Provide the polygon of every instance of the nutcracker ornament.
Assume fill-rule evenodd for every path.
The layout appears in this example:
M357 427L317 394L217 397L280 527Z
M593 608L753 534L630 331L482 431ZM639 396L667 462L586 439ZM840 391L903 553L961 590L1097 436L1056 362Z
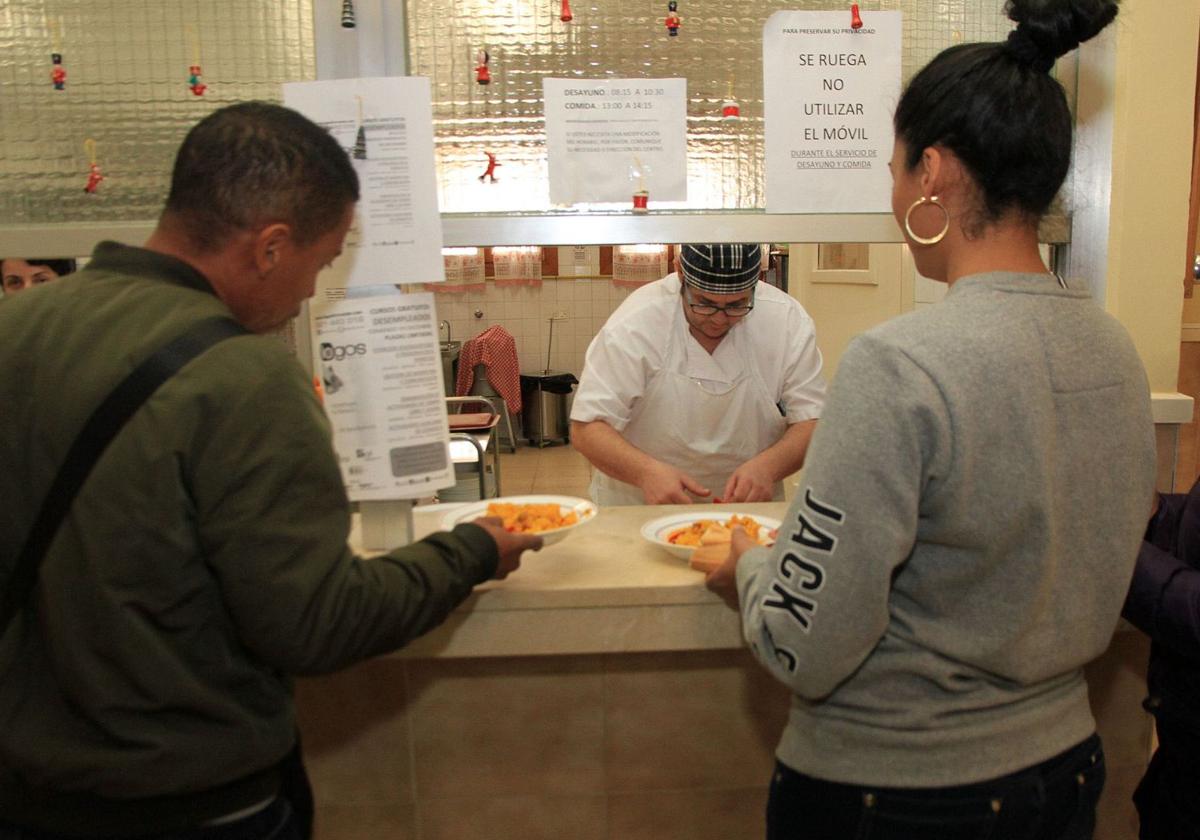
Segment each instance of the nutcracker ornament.
M353 4L353 0L343 0L341 7L341 16L340 23L342 28L352 29L356 27L356 21L355 12Z
M89 194L95 194L100 183L104 178L100 171L97 161L96 152L96 144L93 139L89 138L83 142L90 160L89 171L84 191Z
M668 11L669 13L664 22L670 36L674 37L678 35L678 31L681 24L681 19L677 13L677 4L676 0L669 0L668 5Z
M489 152L485 152L488 159L488 163L484 173L479 176L478 180L482 182L487 181L491 183L496 183L495 169L501 164L497 162L495 155Z
M195 96L202 96L207 89L207 85L201 82L201 68L199 64L189 66L188 87Z
M475 71L477 84L482 85L488 85L491 80L490 71L488 65L491 57L485 49L478 49L476 56L476 64Z
M200 50L200 43L198 33L194 24L188 24L186 28L188 39L191 46L192 60L189 66L188 88L195 97L203 96L208 86L201 81Z
M560 20L563 22L569 22L573 20L573 14L569 4L569 0L561 0L561 5Z
M62 54L55 51L52 55L52 61L53 67L51 77L54 89L60 91L65 89L66 72L62 65Z
M855 3L851 5L851 29L856 30L861 29L863 25L859 10L859 5Z
M49 19L47 23L51 33L52 49L51 57L53 68L52 66L51 78L54 89L58 91L65 90L66 71L62 64L62 56L60 32L61 28L61 19L57 20Z

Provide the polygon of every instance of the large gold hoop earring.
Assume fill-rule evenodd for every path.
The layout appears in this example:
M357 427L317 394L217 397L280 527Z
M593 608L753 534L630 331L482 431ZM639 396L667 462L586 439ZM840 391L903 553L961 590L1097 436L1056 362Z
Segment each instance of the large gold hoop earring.
M933 245L939 243L948 232L950 225L950 215L948 211L936 195L928 198L923 196L912 203L907 210L904 217L904 225L905 231L909 238L917 244L926 245ZM916 208L926 204L931 204L941 210L945 216L945 224L942 230L932 237L921 237L913 232L910 222L911 214Z

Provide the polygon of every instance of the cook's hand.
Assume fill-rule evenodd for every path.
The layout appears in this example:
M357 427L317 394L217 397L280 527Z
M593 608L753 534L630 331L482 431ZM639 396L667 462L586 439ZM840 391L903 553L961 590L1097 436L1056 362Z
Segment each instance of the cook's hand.
M722 494L722 500L729 503L769 501L773 499L774 483L771 477L761 468L756 466L753 461L748 461L740 466L729 478Z
M742 554L749 549L756 547L757 543L750 537L742 527L736 526L732 531L732 539L729 555L722 564L708 571L705 578L706 587L720 597L732 609L738 612L739 606L736 577L737 565Z
M709 495L710 491L681 470L664 463L659 462L644 474L640 484L646 504L650 505L667 504L689 504L694 501L692 496L704 497Z
M532 534L511 533L504 529L502 520L497 517L482 517L474 520L473 523L483 528L495 541L499 555L499 561L493 579L502 580L519 568L521 554L527 550L538 551L544 546L542 537Z

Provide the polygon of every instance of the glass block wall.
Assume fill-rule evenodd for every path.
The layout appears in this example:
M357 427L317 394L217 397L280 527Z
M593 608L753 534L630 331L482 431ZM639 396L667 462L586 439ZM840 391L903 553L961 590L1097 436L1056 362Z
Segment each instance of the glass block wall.
M315 78L314 37L310 2L303 0L0 0L0 224L154 219L162 206L174 153L187 129L211 110L230 103L254 99L280 101L280 82ZM88 138L95 141L96 160L104 177L94 195L85 192L89 169ZM62 54L63 90L55 90L51 77L53 52ZM190 65L201 66L200 82L208 87L197 97L189 87Z
M688 202L658 202L657 208L761 208L764 203L763 113L761 32L766 19L777 10L826 10L844 8L849 23L850 2L827 0L678 0L679 36L670 38L663 22L668 13L667 0L569 0L573 21L561 22L562 0L406 0L410 74L428 76L432 82L441 210L448 212L579 210L604 209L606 205L550 208L541 95L543 77L612 78L686 77L688 84ZM869 0L859 3L865 21L873 10L900 10L903 14L903 76L905 81L940 50L960 41L1003 40L1012 25L1001 13L1003 0ZM486 86L475 83L475 54L487 50L492 82ZM496 183L480 183L488 151L500 161ZM740 104L740 121L722 121L721 104L730 95Z

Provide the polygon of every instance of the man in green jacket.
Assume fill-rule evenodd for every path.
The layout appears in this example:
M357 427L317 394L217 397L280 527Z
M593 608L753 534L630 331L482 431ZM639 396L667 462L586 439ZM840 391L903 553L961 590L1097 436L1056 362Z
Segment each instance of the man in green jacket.
M135 366L201 320L230 316L250 332L219 343L191 361L149 397L110 444L79 492L44 556L32 594L0 636L0 838L113 837L300 837L304 830L282 786L294 769L295 725L290 675L323 673L396 649L440 623L478 583L516 570L523 550L541 548L540 538L509 534L492 521L480 520L366 561L346 548L351 513L324 415L304 372L278 340L256 334L284 324L313 292L317 273L340 253L359 195L357 177L344 151L328 133L292 110L249 102L219 110L194 126L178 152L165 212L143 249L102 242L83 272L27 292L0 307L0 499L0 587L10 586L13 567L56 473L87 417Z

